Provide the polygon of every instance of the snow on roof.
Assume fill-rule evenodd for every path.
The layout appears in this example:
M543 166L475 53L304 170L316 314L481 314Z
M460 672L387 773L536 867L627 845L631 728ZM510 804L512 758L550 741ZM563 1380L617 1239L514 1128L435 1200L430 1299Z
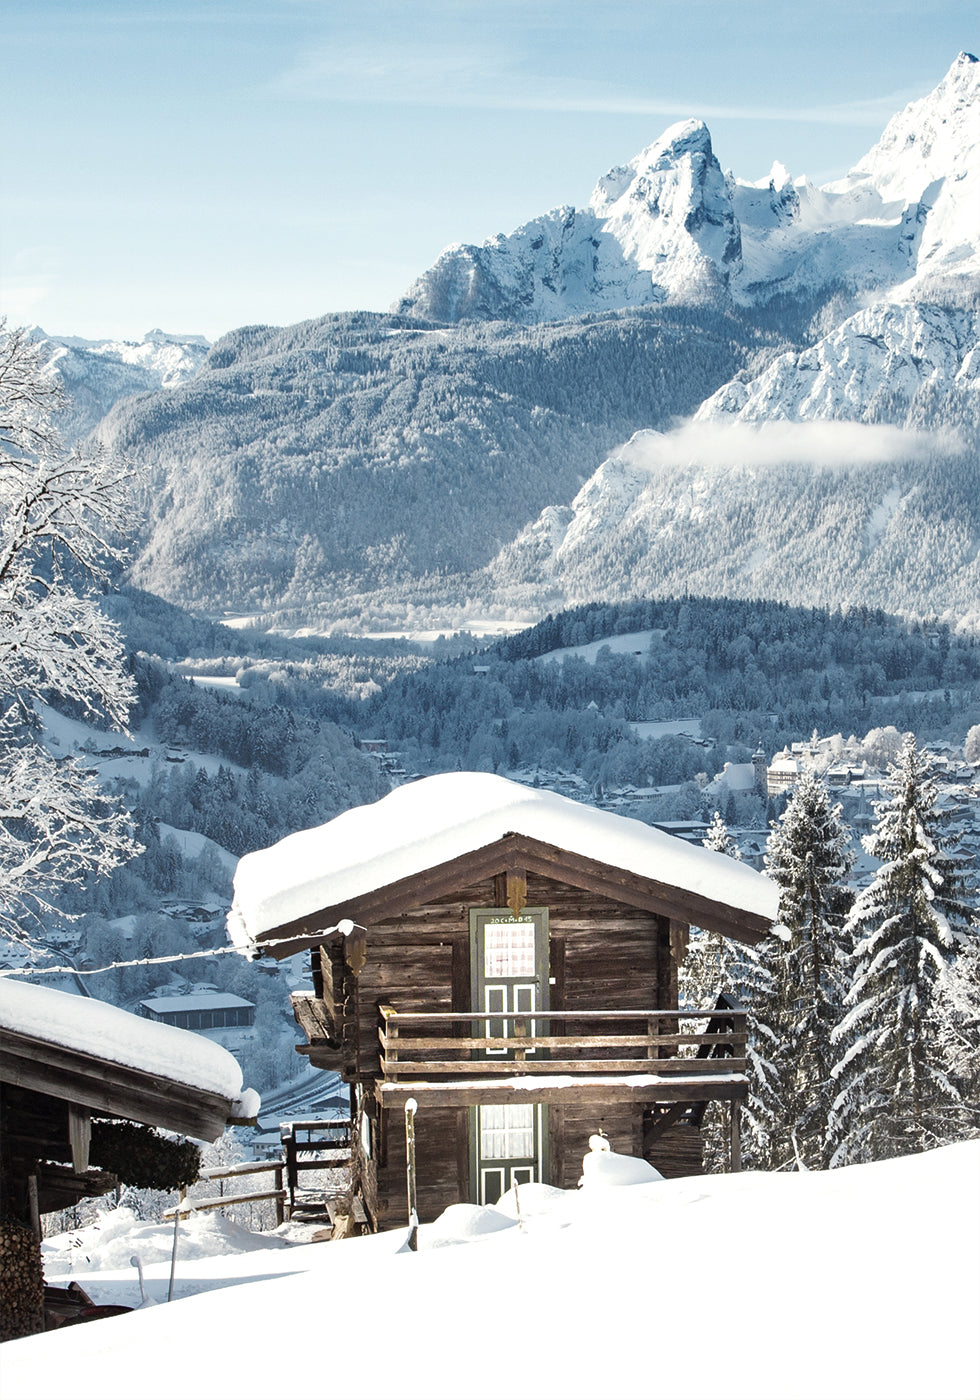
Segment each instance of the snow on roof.
M228 1050L203 1036L179 1028L148 1020L105 1002L3 977L0 981L0 1029L27 1036L227 1098L235 1105L232 1117L251 1117L259 1109L256 1091L243 1088L242 1070Z
M228 924L233 942L246 949L260 935L318 910L331 908L484 847L515 833L771 920L777 916L778 892L768 877L719 853L698 848L632 818L593 808L572 799L486 773L453 773L431 777L396 789L378 802L347 811L323 826L291 835L272 847L244 856L239 862L234 880L235 898Z
M179 995L143 999L139 1004L153 1011L171 1013L189 1011L197 1011L254 1007L254 1003L235 995L227 993L207 993L203 994Z
M752 791L756 785L756 774L752 763L736 763L726 762L721 773L717 775L715 781L733 791Z

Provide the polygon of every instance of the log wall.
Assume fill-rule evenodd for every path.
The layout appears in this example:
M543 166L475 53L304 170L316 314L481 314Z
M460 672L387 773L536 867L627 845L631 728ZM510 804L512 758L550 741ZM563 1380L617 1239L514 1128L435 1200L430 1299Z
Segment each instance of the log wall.
M452 897L412 908L395 919L368 927L366 961L355 986L348 975L344 1002L346 1075L366 1081L378 1072L378 1004L390 1004L400 1011L470 1011L470 909L503 906L501 880L490 879L453 892ZM670 955L669 921L583 889L528 871L526 902L549 910L551 1010L675 1008L676 975ZM468 1110L422 1108L416 1116L417 1177L420 1219L431 1220L449 1204L469 1198ZM549 1109L551 1182L570 1189L577 1185L590 1134L604 1130L614 1150L640 1156L643 1148L642 1108L636 1104L570 1105ZM366 1103L372 1119L373 1156L360 1162L361 1188L368 1211L381 1228L399 1225L407 1216L403 1114L378 1111L370 1094Z

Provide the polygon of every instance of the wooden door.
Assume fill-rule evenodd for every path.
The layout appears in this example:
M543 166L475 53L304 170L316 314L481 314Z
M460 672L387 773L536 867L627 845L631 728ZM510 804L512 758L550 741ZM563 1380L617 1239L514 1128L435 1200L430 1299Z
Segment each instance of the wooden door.
M544 908L527 908L516 918L509 909L471 910L471 976L473 1009L489 1013L485 1033L480 1022L473 1027L476 1035L498 1036L547 1034L548 1022L537 1019L534 1013L549 1010L548 911ZM470 1121L471 1197L480 1204L492 1204L512 1186L546 1179L547 1117L540 1104L483 1105L473 1110ZM481 1055L514 1058L516 1051L486 1049ZM521 1052L532 1064L538 1052L531 1048Z
M546 1031L546 1024L535 1021L534 1012L549 1009L548 930L547 908L527 908L517 918L507 909L471 910L471 969L473 1010L496 1013L486 1024L488 1036L535 1035L539 1025ZM514 1055L506 1050L487 1050L486 1055ZM525 1053L530 1059L536 1051L530 1050Z
M471 1146L474 1172L473 1193L477 1204L494 1205L506 1191L529 1182L545 1180L546 1114L541 1104L486 1105L475 1108L471 1115Z

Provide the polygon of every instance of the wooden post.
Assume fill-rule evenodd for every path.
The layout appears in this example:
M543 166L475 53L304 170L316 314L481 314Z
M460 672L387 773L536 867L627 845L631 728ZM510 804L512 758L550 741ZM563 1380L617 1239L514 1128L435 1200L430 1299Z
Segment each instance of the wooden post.
M274 1181L277 1194L275 1203L276 1219L276 1223L277 1227L284 1223L285 1215L285 1202L283 1194L283 1167L280 1165L275 1168L274 1175Z
M741 1105L739 1100L733 1098L730 1102L730 1171L734 1173L741 1171L740 1111Z
M174 1214L174 1228L170 1274L167 1301L171 1302L173 1297L178 1238L178 1233L181 1209L186 1198L186 1189L181 1189L177 1207Z
M399 1030L397 1022L394 1018L394 1009L388 1006L384 1006L379 1009L384 1019L385 1035L385 1055L387 1066L385 1077L393 1080L397 1078L398 1070L398 1042Z
M409 1098L405 1105L406 1158L408 1216L409 1229L408 1246L411 1251L417 1251L418 1214L417 1209L415 1135L414 1117L418 1106L415 1098Z
M73 1169L76 1173L83 1173L88 1170L91 1135L91 1116L88 1109L80 1109L70 1104L68 1110L68 1127Z
M42 1230L39 1209L38 1186L38 1180L36 1170L27 1177L28 1204L31 1228L39 1242L42 1237Z

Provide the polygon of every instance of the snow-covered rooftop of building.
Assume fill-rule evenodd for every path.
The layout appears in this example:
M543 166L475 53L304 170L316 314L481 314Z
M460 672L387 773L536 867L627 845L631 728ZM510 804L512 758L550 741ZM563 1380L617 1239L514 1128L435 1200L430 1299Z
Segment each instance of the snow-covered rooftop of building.
M254 1007L254 1003L230 993L208 993L204 994L178 995L142 999L140 1004L153 1012L168 1013Z
M291 835L271 848L246 855L238 863L229 932L237 946L247 947L264 933L322 909L334 909L351 900L487 846L511 834L521 835L768 919L775 919L778 900L776 888L767 877L718 853L693 846L637 820L584 805L572 799L486 773L453 773L431 777L396 789L378 802L352 809L320 827Z
M199 1034L139 1017L103 1001L21 982L9 976L0 978L0 1028L56 1045L229 1099L233 1106L230 1117L254 1117L260 1102L254 1090L244 1088L241 1068L235 1058L221 1046Z

